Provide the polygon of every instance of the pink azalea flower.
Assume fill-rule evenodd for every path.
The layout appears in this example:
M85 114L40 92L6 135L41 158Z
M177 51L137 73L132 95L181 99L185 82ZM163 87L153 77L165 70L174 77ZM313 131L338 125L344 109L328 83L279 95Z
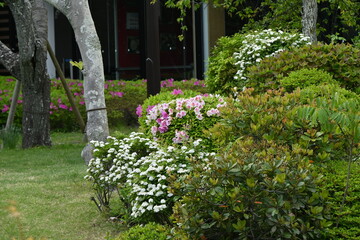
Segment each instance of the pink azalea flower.
M67 110L69 108L64 104L59 104L59 108Z
M183 94L182 90L180 89L174 89L171 94L175 95L179 95Z
M154 105L149 105L151 106L148 106L146 110L148 114L154 107Z
M136 109L136 113L138 117L141 117L142 115L142 105L138 105L138 107Z
M9 106L7 105L2 105L4 106L2 110L2 113L7 112L9 110Z
M168 127L166 126L162 127L159 127L158 129L160 133L165 133L168 129Z

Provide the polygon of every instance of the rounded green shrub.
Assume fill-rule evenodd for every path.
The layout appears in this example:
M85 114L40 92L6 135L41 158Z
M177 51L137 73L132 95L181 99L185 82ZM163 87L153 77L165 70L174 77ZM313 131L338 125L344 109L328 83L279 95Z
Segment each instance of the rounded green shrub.
M299 87L300 88L304 88L313 85L318 85L322 83L336 83L336 82L329 73L326 72L322 70L319 70L315 68L309 69L306 68L291 72L288 76L281 79L280 80L280 86L284 87L286 90L290 92L294 90Z
M264 92L269 89L277 89L280 85L280 79L288 76L291 72L305 68L316 68L328 72L340 85L342 87L360 94L360 49L348 44L323 44L319 43L317 44L308 45L298 48L294 48L290 50L282 52L275 56L264 59L258 64L248 68L248 81L245 87L255 88L255 92Z
M170 235L170 231L168 227L159 224L153 223L149 223L145 225L142 225L144 226L139 225L132 227L128 230L122 233L116 238L113 240L165 240L169 239Z
M175 204L173 217L176 224L186 231L191 239L225 240L242 239L320 239L323 233L322 229L329 225L327 220L328 208L326 204L327 192L321 190L322 176L316 172L309 161L301 157L287 148L274 143L264 142L257 142L249 138L237 140L226 152L222 151L219 157L212 159L209 163L193 162L193 171L185 178L180 178L176 183L181 182L180 187L174 187L183 198Z
M269 91L264 94L255 94L250 89L238 95L236 101L228 101L227 106L222 109L221 120L214 127L209 130L209 134L212 138L213 143L221 149L225 148L227 144L235 141L239 138L251 137L255 139L273 141L297 150L298 154L308 158L310 161L321 162L337 159L342 159L348 155L348 151L349 141L354 140L356 146L360 138L360 131L357 130L360 119L359 114L360 98L347 98L341 95L341 91L337 91L310 99L302 97L301 90L283 94L279 91ZM321 88L327 88L326 84L325 86L319 86L317 92L326 91Z
M211 50L211 54L209 58L208 69L206 73L206 83L210 93L214 93L221 89L225 92L229 92L231 87L231 83L237 71L235 64L234 52L238 49L243 45L244 35L245 34L237 33L235 35L222 37L217 40L215 47Z
M340 101L345 101L348 99L359 99L360 95L357 94L353 92L340 87L338 84L330 84L324 83L317 86L313 85L302 89L300 93L300 101L303 103L309 103L315 100L316 99L326 97L331 99L334 95L333 93L337 92L338 93L337 97L338 97Z

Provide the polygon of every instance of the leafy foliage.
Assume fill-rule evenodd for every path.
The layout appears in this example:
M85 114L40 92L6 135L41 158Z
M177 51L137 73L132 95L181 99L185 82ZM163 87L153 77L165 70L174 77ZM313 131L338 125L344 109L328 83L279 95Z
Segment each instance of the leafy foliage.
M291 91L290 92L294 90L298 87L303 88L313 85L318 85L322 83L336 84L334 83L336 83L330 74L322 70L319 70L315 68L311 69L304 68L290 73L287 77L280 79L280 86L284 87L287 91Z
M222 53L223 46L216 48L212 58L210 58L210 64L209 74L206 81L211 91L215 91L222 94L228 94L232 92L234 87L242 89L240 88L247 86L247 68L258 63L263 59L267 57L272 56L291 47L302 46L309 43L308 39L301 34L280 31L274 31L270 29L260 31L255 31L240 35L239 33L230 38L225 38L220 42L224 45L225 49L224 53ZM231 76L236 68L236 72L231 78ZM211 62L213 59L215 62ZM233 47L240 46L237 48Z
M227 92L231 91L231 83L237 71L237 67L235 65L234 51L242 46L244 38L244 34L237 33L232 36L224 37L219 38L216 43L215 47L211 51L211 55L209 58L208 69L206 73L206 83L208 88L210 92L214 93L221 89L222 89L222 92Z
M222 120L211 129L209 131L215 143L220 149L239 138L251 137L257 140L275 141L279 144L288 146L299 154L313 161L318 162L333 159L340 159L349 154L347 149L349 136L357 145L359 122L359 110L360 98L347 99L340 97L340 93L332 93L332 97L326 96L322 98L312 99L302 99L301 94L299 90L292 93L282 95L281 91L270 91L261 95L252 95L252 88L239 95L236 101L229 101L226 107L222 109Z
M316 172L309 162L285 147L279 146L273 142L256 141L251 138L244 138L235 142L228 151L220 153L220 157L212 159L208 165L198 161L192 163L193 171L185 178L180 179L181 185L174 188L175 193L184 197L175 204L173 216L175 223L185 230L192 239L225 239L319 239L322 234L321 229L329 225L326 219L328 212L326 204L327 192L320 190L321 175Z
M211 3L216 7L224 7L230 17L234 17L239 23L241 20L243 30L261 30L266 26L267 28L278 29L291 30L295 29L301 32L302 24L301 22L302 18L301 13L302 1L298 0L277 1L269 0L256 1L238 0L215 0ZM336 1L322 0L318 2L319 13L318 20L318 31L320 40L325 41L329 35L340 33L342 37L346 37L349 41L355 33L359 31L359 24L360 18L358 15L360 8L360 3L355 0L340 0ZM181 14L178 21L182 22L187 13L186 9L191 8L193 2L189 1L175 0L166 0L165 5L171 8L176 8L180 10ZM195 8L198 8L203 3L208 3L208 0L194 1ZM186 30L186 25L183 29ZM330 24L331 28L328 27Z
M258 64L248 68L248 81L246 87L254 87L256 92L263 92L269 89L274 89L278 88L280 84L279 80L287 76L292 72L304 68L316 68L327 72L332 75L335 80L339 82L340 86L349 90L359 93L360 91L360 50L350 45L344 44L319 44L297 48L279 53L277 56L270 57L263 60Z
M343 200L344 190L346 186L347 172L347 167L344 161L335 161L317 169L324 174L324 179L325 189L329 192L329 196L328 200L330 204L333 222L334 222L333 227L329 228L327 239L347 240L354 240L360 238L360 196L360 166L358 161L354 162L350 177L351 181L350 189L349 187L347 195L343 206Z
M234 77L235 82L233 83L234 87L242 88L246 86L247 80L247 68L256 64L262 61L262 59L273 56L275 56L279 53L285 50L305 45L310 43L308 38L301 34L280 31L274 31L270 29L266 29L266 30L247 33L244 37L243 45L234 54L236 61L235 66L237 64L238 70Z
M162 225L154 223L148 223L148 224L141 226L139 225L132 227L128 230L120 234L119 237L118 237L113 240L166 240L170 235L171 237L169 228L166 227Z
M300 95L300 101L303 103L307 103L311 102L319 97L323 98L324 97L330 98L331 100L334 95L333 93L338 92L338 93L337 97L340 98L340 101L345 101L348 99L355 99L360 97L359 95L351 91L345 89L338 86L338 84L330 84L324 83L317 86L313 85L314 86L309 86L301 90Z

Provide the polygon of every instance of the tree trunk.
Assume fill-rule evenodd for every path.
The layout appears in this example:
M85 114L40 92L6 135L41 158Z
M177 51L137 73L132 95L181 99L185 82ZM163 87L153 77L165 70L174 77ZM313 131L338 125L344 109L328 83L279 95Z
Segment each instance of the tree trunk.
M302 24L302 31L304 35L310 38L311 43L317 43L316 27L318 12L317 0L303 0Z
M93 140L104 141L109 134L107 115L104 93L104 81L105 81L100 43L91 14L88 2L88 0L65 0L61 1L55 0L44 0L52 5L64 14L68 19L74 31L76 40L79 47L84 67L83 73L84 77L84 92L87 114L86 136L89 141ZM92 148L89 144L83 150L82 155L86 163L90 160Z
M19 45L20 77L22 83L23 99L23 121L22 125L23 131L23 137L22 148L28 148L38 146L51 146L50 133L49 109L50 107L50 81L47 73L46 66L47 52L46 48L47 30L47 14L45 9L41 0L17 0L13 1L8 0L4 1L9 5L15 20Z

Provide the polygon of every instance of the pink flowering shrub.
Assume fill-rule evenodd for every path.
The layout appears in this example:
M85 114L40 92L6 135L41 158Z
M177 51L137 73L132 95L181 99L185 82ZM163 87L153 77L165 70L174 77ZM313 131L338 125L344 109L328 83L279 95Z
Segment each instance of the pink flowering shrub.
M225 106L226 102L221 96L204 94L188 98L179 98L166 102L162 102L147 109L146 114L140 118L140 122L141 130L150 136L169 145L182 143L186 143L192 139L203 139L205 144L212 148L210 138L204 134L203 130L209 129L211 127L220 119L220 114L221 108Z
M111 80L107 80L104 86L108 117L110 127L115 127L120 124L137 124L138 120L138 116L136 112L136 108L143 103L147 97L146 80L129 81ZM79 129L73 110L68 100L60 80L55 79L51 81L51 102L49 111L50 115L51 126L52 130L70 131ZM15 85L15 80L10 77L0 77L0 126L5 125L11 102L12 93ZM200 89L196 92L207 92L203 84L205 81L193 80L174 81L173 79L168 79L161 82L161 92L172 92L175 94L180 94L187 89ZM82 115L84 120L86 120L85 102L83 95L83 81L66 79L67 83L73 95L75 102L79 109ZM21 125L22 109L22 96L20 96L15 117L15 125Z

